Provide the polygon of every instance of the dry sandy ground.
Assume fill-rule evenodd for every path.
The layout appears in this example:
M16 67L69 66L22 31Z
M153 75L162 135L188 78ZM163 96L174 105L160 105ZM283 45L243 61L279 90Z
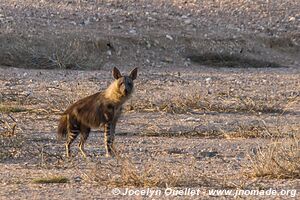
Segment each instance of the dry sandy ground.
M188 71L181 69L148 70L140 69L139 76L136 82L136 91L126 107L126 111L118 124L116 142L120 149L122 156L126 156L133 160L136 166L152 165L160 173L165 173L165 168L170 167L176 172L182 166L186 166L188 171L197 178L197 183L185 183L182 188L188 187L200 189L202 194L196 198L207 198L209 189L235 189L239 188L254 189L260 188L293 189L299 189L299 179L281 179L250 178L245 176L251 168L248 155L256 149L264 146L273 140L267 134L278 133L274 130L279 127L281 134L299 133L299 102L294 102L285 109L284 113L280 110L273 113L243 110L227 111L232 105L228 105L224 102L231 101L231 96L223 96L223 111L210 110L201 104L193 109L181 110L177 114L176 105L180 99L184 101L186 95L200 95L199 103L206 97L211 96L210 104L218 103L219 93L225 93L229 91L255 99L266 95L270 98L279 94L276 100L282 104L289 94L291 98L299 87L299 70L295 68L287 69L271 69L263 70L241 69L229 70L225 68L213 69L194 67ZM38 199L46 197L57 199L118 198L123 197L132 198L128 196L114 196L111 192L112 186L107 188L93 177L105 162L114 162L104 158L103 136L97 130L91 134L86 147L90 157L86 162L77 151L77 145L72 146L75 156L70 162L64 158L64 148L62 142L57 142L55 134L59 114L70 102L104 88L112 80L111 73L106 70L95 71L31 70L12 68L1 68L1 95L2 105L23 109L15 112L3 112L0 117L12 124L16 121L17 127L16 132L20 138L20 147L10 148L11 154L4 154L1 166L1 196L5 198L18 199L31 198ZM59 175L67 177L71 182L63 184L37 184L32 182L36 178L49 177ZM166 102L171 105L174 101L174 109L156 108ZM262 120L269 127L270 133L263 128ZM189 179L188 174L181 174L183 178Z
M299 198L300 187L299 172L294 179L290 177L282 178L275 175L259 177L252 175L257 165L251 163L250 156L256 156L271 143L299 135L300 115L300 55L300 20L298 0L279 1L217 0L136 1L86 0L1 0L0 9L0 173L0 199L138 199L151 198L147 196L114 195L111 190L118 187L122 192L126 188L163 190L168 187L175 189L190 188L201 191L199 196L156 196L151 199L182 199L235 198L231 196L209 195L209 189L283 190L297 190ZM103 134L97 130L92 131L86 146L89 157L86 161L78 154L77 143L73 145L74 159L65 159L63 142L56 140L57 121L65 108L76 100L104 89L112 81L111 70L113 66L119 67L124 73L135 67L139 67L139 74L135 84L135 93L125 106L124 113L117 126L116 142L122 159L104 158ZM274 196L240 196L236 198L257 199L295 199L294 195ZM68 183L56 183L40 184L35 182L42 178L48 178L63 176ZM294 152L299 152L299 143Z

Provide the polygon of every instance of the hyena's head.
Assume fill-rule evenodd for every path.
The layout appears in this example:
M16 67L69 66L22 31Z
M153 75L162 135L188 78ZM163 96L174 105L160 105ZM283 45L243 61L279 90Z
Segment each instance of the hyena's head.
M124 77L116 67L114 67L112 73L113 73L113 77L117 80L115 80L118 91L123 97L130 96L133 91L134 87L134 83L133 82L137 77L137 68L135 68L131 71L129 75L124 75Z

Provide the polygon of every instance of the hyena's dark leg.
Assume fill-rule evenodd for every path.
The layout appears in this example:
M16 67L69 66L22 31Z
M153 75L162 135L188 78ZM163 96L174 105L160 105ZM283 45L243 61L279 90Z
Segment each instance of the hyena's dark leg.
M109 122L110 123L106 123L104 127L104 140L106 152L106 157L113 156L114 156L114 150L113 146L114 138L113 128L114 130L113 124Z
M67 131L68 131L67 135L68 139L67 137L66 148L66 156L69 157L70 157L71 154L70 147L73 142L76 138L80 131L79 130L79 125L77 121L73 119L72 120L68 114L67 117Z
M81 128L81 135L79 144L79 148L83 156L84 157L86 158L87 157L84 149L84 144L88 137L90 132L90 128L82 125Z

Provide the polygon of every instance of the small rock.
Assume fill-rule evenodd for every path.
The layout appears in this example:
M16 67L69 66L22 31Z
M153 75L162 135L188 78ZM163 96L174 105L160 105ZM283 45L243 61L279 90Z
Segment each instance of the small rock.
M87 19L83 21L83 25L87 25L90 24L91 20L90 22L90 18Z
M146 46L148 49L151 48L151 45L149 41L146 41Z
M168 63L173 63L173 59L169 57L165 57L162 61Z
M173 40L173 37L167 34L166 37L167 38L170 40Z
M211 77L209 77L205 79L206 82L210 82L212 80Z
M157 22L155 21L158 21L154 18L150 16L146 19L149 21Z
M77 182L81 182L82 180L82 178L78 176L74 178L74 181Z
M289 17L289 22L295 21L297 19L294 17Z
M155 45L159 45L161 43L157 40L154 40Z
M133 35L137 34L136 30L134 29L133 29L129 30L130 35L131 34L135 34Z
M190 66L191 63L189 61L185 61L184 64L185 68L186 67Z
M191 24L192 20L191 19L187 19L183 21L185 22L183 23L187 24Z
M72 22L68 22L73 25L77 25L78 24L74 21L70 21Z
M183 19L187 19L189 17L186 15L182 15L181 18Z

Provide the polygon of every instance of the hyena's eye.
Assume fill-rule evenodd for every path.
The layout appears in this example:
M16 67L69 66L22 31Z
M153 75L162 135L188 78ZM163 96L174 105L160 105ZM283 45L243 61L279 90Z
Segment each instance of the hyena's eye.
M107 107L109 109L113 109L113 105L112 104L108 104Z

